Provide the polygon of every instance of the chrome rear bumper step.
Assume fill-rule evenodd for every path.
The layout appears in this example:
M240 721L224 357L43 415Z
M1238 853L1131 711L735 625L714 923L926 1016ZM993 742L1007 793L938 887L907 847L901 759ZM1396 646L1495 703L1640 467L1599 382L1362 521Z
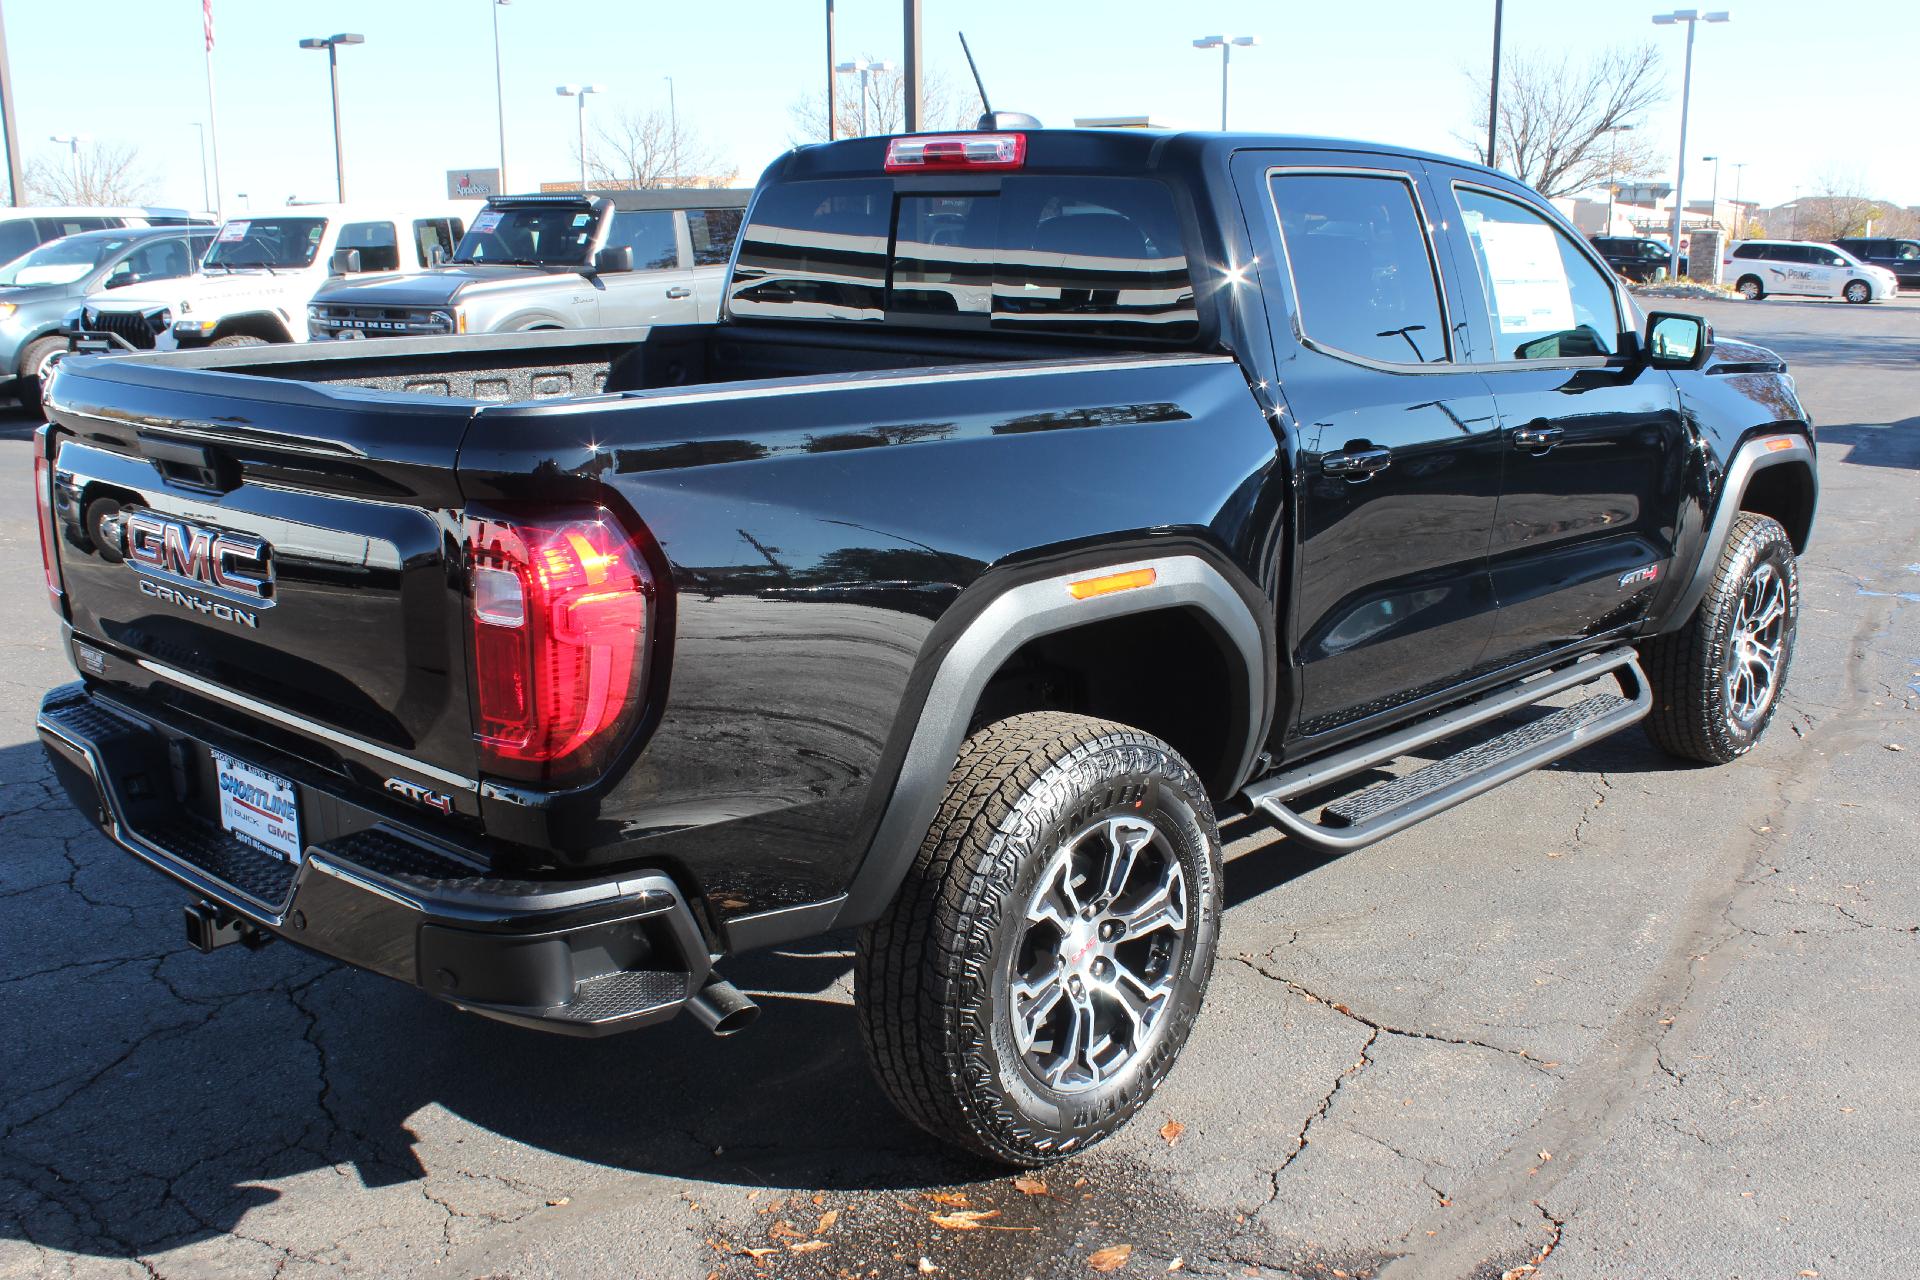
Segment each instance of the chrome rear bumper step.
M1651 710L1651 693L1632 647L1621 647L1495 691L1453 710L1252 783L1242 793L1295 839L1322 852L1338 853L1366 846L1636 723ZM1500 735L1466 747L1402 777L1388 779L1328 803L1316 823L1288 802L1564 691L1613 675L1631 688L1630 696L1597 692L1574 705L1558 709Z

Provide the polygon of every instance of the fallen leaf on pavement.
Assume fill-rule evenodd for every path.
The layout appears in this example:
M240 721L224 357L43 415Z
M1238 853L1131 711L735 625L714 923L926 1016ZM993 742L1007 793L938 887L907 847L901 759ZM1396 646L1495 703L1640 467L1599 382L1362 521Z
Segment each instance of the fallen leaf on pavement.
M565 1196L551 1198L546 1201L547 1207L561 1207L570 1203L570 1198Z
M1102 1249L1089 1256L1087 1260L1089 1266L1093 1271L1101 1273L1112 1273L1127 1265L1133 1251L1132 1244L1123 1244Z
M821 1215L815 1230L815 1234L824 1233L836 1224L841 1212L837 1210L831 1210Z
M961 1192L925 1192L924 1197L934 1203L949 1207L962 1208L968 1207L970 1203L966 1195Z
M1170 1120L1160 1128L1159 1134L1170 1146L1176 1142L1184 1135L1185 1127L1183 1123L1176 1120Z
M1183 1257L1175 1257L1169 1264L1167 1268L1167 1272L1176 1272L1183 1271L1185 1266Z
M917 1267L918 1272L923 1275L929 1275L937 1272L941 1269L927 1257L923 1255L919 1260Z
M804 1234L794 1228L790 1222L783 1220L777 1222L768 1230L769 1238L796 1239L805 1239Z
M1029 1196L1041 1196L1050 1194L1048 1187L1042 1179L1027 1175L1014 1177L1013 1182L1015 1189Z
M797 1253L810 1253L829 1247L829 1242L822 1240L810 1240L799 1243L791 1244L787 1246L790 1252Z
M966 1230L979 1229L983 1224L983 1220L999 1217L999 1210L956 1210L947 1214L935 1213L929 1215L932 1222L941 1227L952 1230Z

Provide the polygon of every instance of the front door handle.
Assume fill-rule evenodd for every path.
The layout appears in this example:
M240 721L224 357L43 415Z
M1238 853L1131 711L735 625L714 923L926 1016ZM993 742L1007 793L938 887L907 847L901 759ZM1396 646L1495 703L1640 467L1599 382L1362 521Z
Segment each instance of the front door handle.
M1513 441L1517 447L1539 454L1544 454L1560 442L1564 434L1562 428L1537 422L1516 429L1513 433Z
M1354 483L1362 482L1391 465L1391 450L1384 448L1367 448L1328 455L1323 458L1321 466L1324 473L1343 477Z
M689 287L681 286L675 286L667 289L665 295L668 299L681 299L691 296L692 291Z

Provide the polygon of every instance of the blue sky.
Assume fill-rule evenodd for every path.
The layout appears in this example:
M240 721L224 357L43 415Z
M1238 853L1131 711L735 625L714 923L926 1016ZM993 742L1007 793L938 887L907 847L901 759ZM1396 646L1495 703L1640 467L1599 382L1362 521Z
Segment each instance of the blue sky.
M954 30L965 27L997 104L1065 125L1076 115L1147 114L1175 126L1213 127L1218 115L1218 57L1189 47L1196 35L1258 33L1263 46L1235 54L1234 127L1369 138L1456 153L1468 106L1463 69L1487 62L1493 0L1373 0L1338 4L1044 0L924 0L929 68L958 86L969 83ZM441 195L446 168L494 166L497 146L489 0L215 0L222 184L260 204L332 197L333 175L325 55L296 48L298 37L357 31L369 42L341 52L344 123L352 194ZM665 104L665 75L674 75L680 115L734 158L746 183L789 142L789 106L822 80L822 0L515 0L502 11L510 176L516 188L569 176L575 107L552 91L562 81L602 81L610 92L589 109ZM1920 204L1920 145L1913 142L1914 87L1893 53L1920 40L1920 2L1865 0L1824 11L1801 0L1732 0L1733 22L1701 29L1696 57L1688 194L1707 195L1707 153L1746 163L1742 195L1775 204L1833 174L1856 178L1871 194ZM25 154L58 155L47 136L76 132L138 145L163 203L199 206L201 176L192 121L206 119L199 0L7 0L6 21ZM1562 49L1655 40L1666 54L1674 100L1650 122L1670 160L1676 145L1683 28L1651 25L1651 0L1506 0L1507 48ZM840 52L899 56L899 0L838 0Z

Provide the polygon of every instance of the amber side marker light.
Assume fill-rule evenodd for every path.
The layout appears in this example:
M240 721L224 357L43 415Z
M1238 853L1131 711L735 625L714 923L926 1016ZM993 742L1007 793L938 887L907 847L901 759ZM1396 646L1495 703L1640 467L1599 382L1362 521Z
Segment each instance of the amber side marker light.
M1081 600L1151 585L1156 581L1157 571L1149 567L1075 581L1069 584L1068 589L1073 598Z
M1792 448L1795 442L1792 437L1776 437L1768 439L1765 443L1766 451L1776 452Z

